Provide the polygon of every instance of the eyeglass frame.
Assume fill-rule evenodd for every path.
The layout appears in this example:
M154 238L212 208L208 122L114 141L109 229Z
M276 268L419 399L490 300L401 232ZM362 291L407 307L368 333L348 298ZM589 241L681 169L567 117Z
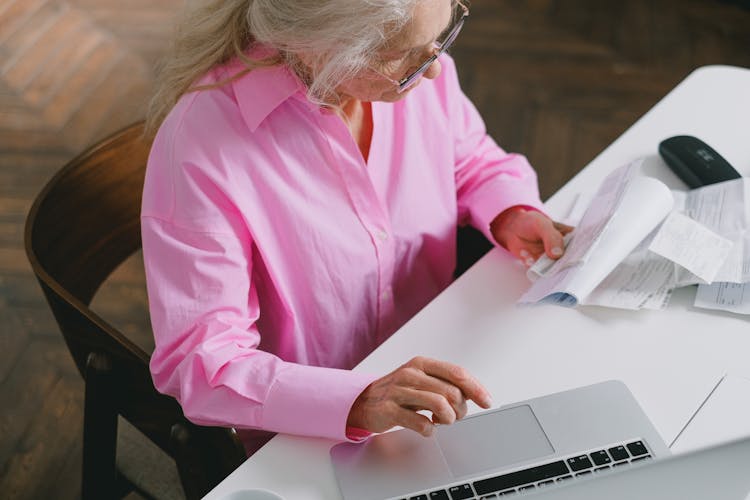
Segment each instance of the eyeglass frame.
M397 93L402 93L411 88L436 60L452 46L461 30L469 13L469 8L459 0L456 3L462 8L463 12L461 16L448 34L435 53L431 56L414 71L401 79L395 80L379 72L376 72L398 87Z

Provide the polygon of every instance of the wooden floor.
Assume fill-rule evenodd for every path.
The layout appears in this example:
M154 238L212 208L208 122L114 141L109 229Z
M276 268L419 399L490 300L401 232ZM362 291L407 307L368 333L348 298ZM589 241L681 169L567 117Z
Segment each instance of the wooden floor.
M182 0L0 0L0 499L75 499L80 493L82 394L83 386L26 261L22 241L24 219L34 195L60 166L88 144L141 117L153 77L153 66L169 40L171 22L182 7ZM728 64L750 67L750 13L745 2L724 2L712 0L472 0L472 13L454 51L465 89L485 117L489 131L506 149L525 153L538 170L543 198L552 194L690 72L703 64ZM146 300L141 267L137 257L117 272L95 302L95 309L148 347Z

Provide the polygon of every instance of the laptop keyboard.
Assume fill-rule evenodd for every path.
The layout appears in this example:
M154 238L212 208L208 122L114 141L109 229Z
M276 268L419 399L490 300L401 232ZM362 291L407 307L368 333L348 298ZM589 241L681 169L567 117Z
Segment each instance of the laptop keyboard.
M514 496L580 477L598 473L642 460L651 458L651 454L643 440L618 444L604 449L599 449L516 471L465 483L448 486L442 489L407 496L402 500L473 500L496 499L508 496Z

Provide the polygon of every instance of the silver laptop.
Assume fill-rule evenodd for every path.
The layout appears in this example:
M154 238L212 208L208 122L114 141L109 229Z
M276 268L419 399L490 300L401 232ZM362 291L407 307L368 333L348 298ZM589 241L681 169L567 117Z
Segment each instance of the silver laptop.
M411 430L401 430L378 435L361 444L343 443L331 448L331 459L341 493L346 500L416 499L421 500L449 500L499 497L503 495L529 493L542 488L579 480L669 455L669 450L626 386L620 381L608 381L521 402L467 417L451 426L439 426L431 438L425 438Z
M543 489L538 488L535 493L524 496L524 500L662 500L746 500L750 491L750 475L748 471L750 464L750 437L682 455L677 455L654 461L644 461L629 467L623 467L604 474L591 475L579 481L568 482L557 487Z

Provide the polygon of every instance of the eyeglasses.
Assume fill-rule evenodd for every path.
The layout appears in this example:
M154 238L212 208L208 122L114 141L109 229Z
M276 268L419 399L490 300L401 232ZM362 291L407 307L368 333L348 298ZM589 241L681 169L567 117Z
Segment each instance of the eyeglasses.
M395 80L379 72L378 73L392 82L398 87L397 92L402 93L412 87L422 76L427 70L441 55L447 51L454 42L461 30L469 13L469 9L462 3L458 0L457 5L462 9L462 13L456 23L448 33L442 42L435 42L435 52L414 71L399 80Z

